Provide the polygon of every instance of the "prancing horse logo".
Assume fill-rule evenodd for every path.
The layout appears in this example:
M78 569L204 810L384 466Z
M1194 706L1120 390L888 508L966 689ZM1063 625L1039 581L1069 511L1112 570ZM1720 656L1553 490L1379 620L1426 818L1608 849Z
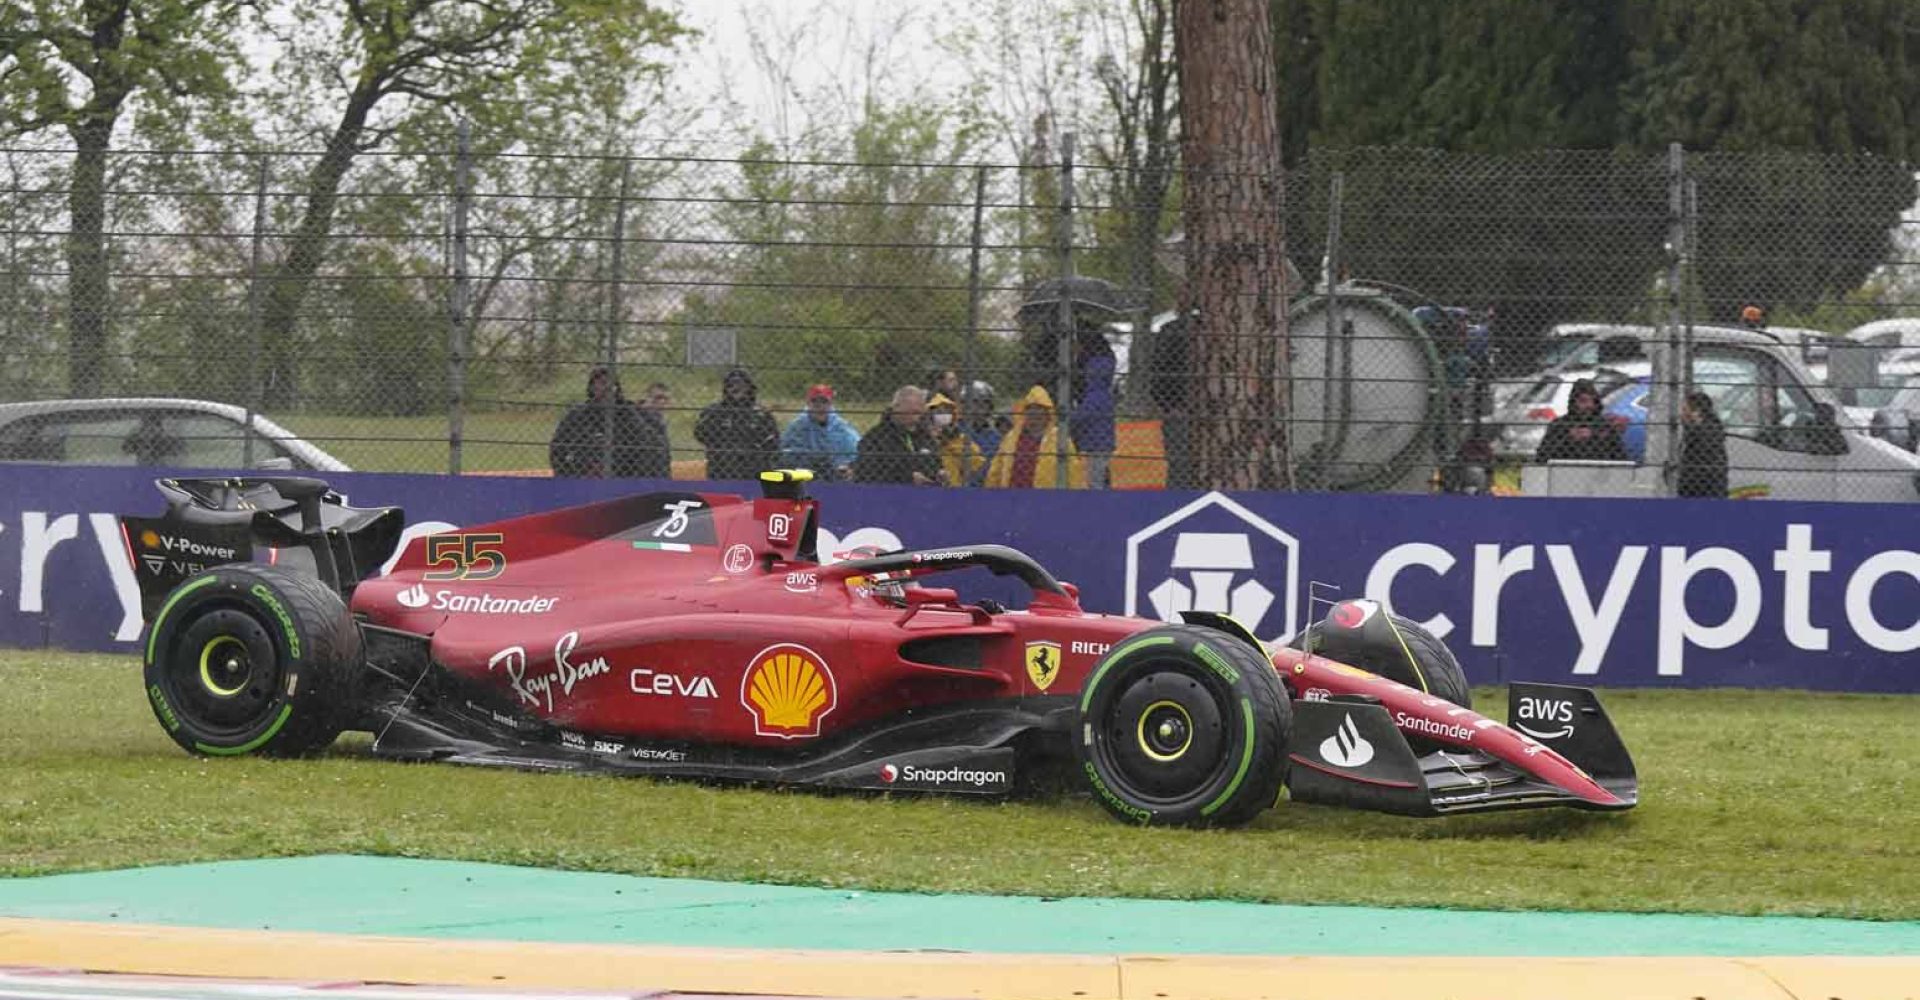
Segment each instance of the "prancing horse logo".
M1025 645L1027 672L1035 687L1044 692L1050 687L1058 675L1058 669L1061 662L1061 643L1050 641L1031 641Z

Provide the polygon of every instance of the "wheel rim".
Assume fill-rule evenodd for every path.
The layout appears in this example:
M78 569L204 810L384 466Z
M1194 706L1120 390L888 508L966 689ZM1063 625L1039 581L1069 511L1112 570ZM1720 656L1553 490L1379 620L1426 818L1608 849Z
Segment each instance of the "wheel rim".
M242 693L252 672L253 659L245 643L233 636L222 634L214 637L203 644L199 659L199 678L204 689L216 697L226 698Z
M1170 806L1204 794L1225 772L1230 762L1231 738L1222 707L1230 696L1192 666L1172 660L1147 663L1120 682L1102 714L1105 720L1094 749L1108 780L1135 799Z
M1150 759L1161 762L1170 762L1178 759L1191 747L1193 740L1193 721L1188 711L1174 701L1162 700L1151 704L1140 714L1136 735L1141 749Z
M206 610L187 624L161 655L159 680L174 711L197 729L201 737L214 744L243 739L271 719L278 704L283 662L268 627L242 608L230 606Z

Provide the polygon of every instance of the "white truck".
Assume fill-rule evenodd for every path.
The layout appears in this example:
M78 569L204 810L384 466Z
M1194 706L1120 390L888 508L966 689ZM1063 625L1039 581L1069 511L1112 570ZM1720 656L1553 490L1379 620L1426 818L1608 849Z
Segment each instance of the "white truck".
M1692 386L1709 394L1725 427L1729 491L1734 496L1776 499L1905 502L1920 499L1920 457L1846 425L1839 399L1802 364L1799 351L1766 334L1740 329L1698 326L1692 330ZM1678 444L1674 431L1678 406L1668 406L1665 393L1673 383L1675 347L1662 338L1649 343L1654 390L1649 394L1646 463L1557 462L1524 467L1521 487L1525 495L1584 496L1661 496L1675 493L1670 458Z

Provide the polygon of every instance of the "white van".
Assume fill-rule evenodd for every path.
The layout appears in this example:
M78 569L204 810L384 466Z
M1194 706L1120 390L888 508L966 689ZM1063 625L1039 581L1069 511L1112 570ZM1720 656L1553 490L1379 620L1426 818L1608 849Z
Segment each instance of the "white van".
M1904 502L1920 499L1920 457L1842 424L1840 403L1831 390L1809 373L1796 350L1765 334L1734 328L1695 327L1692 383L1712 397L1726 430L1729 493L1736 496L1779 499ZM1639 496L1674 494L1665 459L1675 442L1657 387L1650 403L1646 465L1571 463L1527 466L1523 471L1522 492L1528 495ZM1650 345L1656 388L1665 378L1665 345Z

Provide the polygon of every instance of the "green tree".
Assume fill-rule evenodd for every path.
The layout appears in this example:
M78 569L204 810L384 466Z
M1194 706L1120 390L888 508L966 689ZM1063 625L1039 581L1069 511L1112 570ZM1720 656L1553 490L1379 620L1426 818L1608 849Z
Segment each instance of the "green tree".
M870 102L851 134L851 159L820 149L800 155L806 162L777 161L769 143L750 148L738 179L721 185L715 221L727 247L705 263L726 287L719 295L689 302L689 323L738 329L740 357L771 392L796 394L807 382L826 380L865 398L878 398L902 384L921 382L929 364L959 365L967 329L968 263L973 171L962 164L977 153L978 132L954 125L939 109L921 106L886 107Z
M565 144L582 122L632 119L644 111L633 104L664 68L657 60L685 31L669 13L649 3L593 0L347 0L343 6L324 0L296 0L275 102L295 120L325 121L323 151L306 175L299 218L266 298L262 326L273 351L270 393L275 399L296 399L300 312L329 247L344 178L357 159L395 137L437 135L443 151L449 144L445 128L450 111L474 120L478 132L536 144Z
M1799 309L1852 291L1886 257L1888 233L1914 195L1910 166L1920 114L1920 10L1900 0L1734 0L1712 4L1667 0L1598 5L1571 0L1491 0L1411 5L1384 0L1274 0L1276 47L1286 88L1279 99L1283 135L1307 140L1286 151L1291 165L1304 168L1288 218L1303 267L1319 255L1329 173L1345 172L1345 261L1351 274L1405 283L1447 301L1500 307L1505 332L1533 331L1570 318L1625 319L1644 304L1661 265L1666 216L1665 147L1676 140L1688 149L1702 216L1701 283L1720 319L1748 300ZM1473 155L1449 159L1366 147L1420 147ZM1720 156L1730 152L1820 154L1767 161Z
M223 97L231 92L230 74L235 64L241 0L23 0L0 7L0 125L15 136L59 127L67 133L75 148L68 184L68 393L77 397L101 392L109 353L109 256L106 240L108 156L124 114L142 99L158 117L184 112L191 101Z

